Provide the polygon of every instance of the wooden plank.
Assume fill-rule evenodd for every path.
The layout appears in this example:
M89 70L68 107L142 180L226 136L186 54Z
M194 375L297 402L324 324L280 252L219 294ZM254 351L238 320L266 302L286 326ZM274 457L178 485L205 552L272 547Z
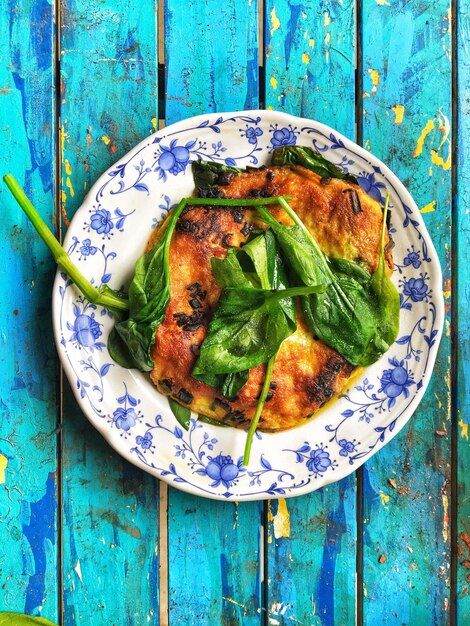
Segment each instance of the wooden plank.
M240 2L236 0L229 0L223 3L214 0L182 2L178 0L166 0L165 5L165 48L166 80L165 121L167 125L198 114L219 111L254 109L258 108L258 31L257 2Z
M260 546L261 509L257 503L234 504L210 501L169 489L168 506L169 618L171 624L197 623L201 625L224 624L242 624L252 626L261 623ZM165 4L166 124L194 115L219 110L233 110L256 107L258 102L257 3L237 2L233 0L222 4L216 1L182 3L177 0L167 0ZM193 25L190 29L192 37L187 37L188 25Z
M447 624L449 620L449 585L450 537L448 516L450 496L450 419L449 328L447 324L431 384L418 410L407 427L364 467L364 624ZM443 289L449 306L451 177L450 165L451 83L449 0L430 2L412 0L405 5L364 0L363 25L363 67L364 145L389 166L409 189L419 207L438 252L444 275Z
M356 497L355 480L354 476L304 497L270 503L267 552L268 610L273 623L284 624L292 623L333 625L354 623L356 608L355 596L356 544ZM268 107L312 118L329 125L354 139L355 92L354 87L354 2L345 0L342 4L269 0L266 6L266 103Z
M470 322L468 312L468 303L470 299L470 203L468 191L470 187L470 53L468 45L470 38L470 3L465 0L458 5L457 57L456 66L458 73L458 144L456 212L457 226L457 277L455 283L458 287L457 292L458 339L456 347L457 367L458 410L457 417L457 506L456 517L457 547L457 584L456 588L457 608L457 624L463 626L470 622L470 486L469 482L470 454L469 428L470 420Z
M341 3L307 0L295 3L284 0L268 0L266 4L265 28L266 48L266 107L320 121L338 130L350 138L354 138L355 128L355 45L355 3L351 0L345 0Z
M159 624L158 527L158 482L126 462L113 452L82 414L67 388L64 403L63 453L64 517L63 553L64 561L64 606L65 624ZM156 8L153 2L141 4L128 0L122 1L62 0L61 44L62 198L64 211L70 218L81 202L87 189L104 170L147 135L156 124Z
M260 589L260 560L262 553L263 528L260 522L263 509L262 503L229 503L217 502L177 492L170 488L169 493L168 541L169 561L169 624L194 624L211 626L217 624L256 626L262 624Z
M0 611L15 611L44 616L56 621L58 617L57 548L57 439L56 434L55 355L50 312L50 286L55 270L48 252L2 182L0 186L2 217L0 224L0 258L3 266L0 275L0 382L2 393L0 404ZM54 15L53 2L24 0L0 3L0 165L0 173L13 172L49 225L54 223L54 97Z

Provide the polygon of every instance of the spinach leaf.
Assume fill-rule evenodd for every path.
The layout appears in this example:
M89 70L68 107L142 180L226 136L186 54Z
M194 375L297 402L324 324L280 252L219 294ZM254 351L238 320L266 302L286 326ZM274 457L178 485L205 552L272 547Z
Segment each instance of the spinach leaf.
M379 262L377 269L374 273L368 285L371 297L375 302L374 313L376 328L377 331L367 347L362 360L367 364L375 362L384 354L391 344L395 341L399 331L400 298L397 290L386 271L385 256L385 232L389 198L387 194L384 210L384 215L382 227Z
M335 178L345 180L352 183L357 183L357 179L353 176L342 171L343 170L326 159L319 153L308 147L298 146L282 146L275 149L272 154L271 165L300 165L318 174L323 178Z
M246 170L226 165L221 163L217 163L210 161L197 160L192 162L192 170L194 181L197 191L203 195L206 195L207 191L212 187L219 184L228 184L235 173L237 174Z
M368 365L376 361L388 348L397 336L399 320L399 300L397 291L386 274L384 255L384 238L388 200L384 212L379 265L377 271L371 276L357 264L344 260L330 261L320 249L312 236L289 205L281 198L280 203L294 222L295 226L285 226L278 223L264 208L257 208L263 218L273 229L283 250L287 262L300 284L311 284L312 277L307 258L309 254L315 261L317 276L325 286L324 291L302 298L302 307L304 316L312 331L323 341L336 350L353 365ZM294 240L298 243L297 248L291 244ZM303 267L300 262L305 259Z
M190 425L191 410L189 408L182 405L175 400L169 396L168 400L170 408L173 414L177 420L180 425L186 430L188 430Z
M328 273L325 273L323 266L323 254L318 246L314 245L302 227L298 225L290 226L285 226L277 221L267 210L262 207L257 208L264 222L268 224L272 229L284 254L284 259L292 271L304 285L312 286L325 284L328 280Z
M289 287L282 257L274 235L270 230L264 230L249 239L247 244L239 249L230 249L224 259L213 257L211 261L213 274L220 286L224 289L252 289L256 288L281 290ZM204 371L200 372L195 368L192 373L195 378L219 389L225 397L230 399L235 397L248 380L248 369L239 371L229 369L224 373L217 373L209 367L204 366ZM291 298L285 298L280 301L281 313L295 331L296 316L295 306ZM201 348L202 360L206 359L208 355L203 355L208 344L204 342ZM214 319L210 326L208 333L213 331ZM214 345L213 352L217 350ZM217 310L216 315L220 315Z
M188 202L185 197L178 205L171 214L168 224L160 241L136 262L134 277L129 288L129 315L128 319L116 323L108 339L108 349L113 359L120 365L127 368L136 368L142 371L151 371L153 364L150 353L155 340L156 329L164 319L170 298L170 280L169 253L171 240L177 220Z
M291 298L312 293L318 291L319 287L301 287L273 291L261 289L232 288L223 290L219 301L219 305L210 324L193 371L196 378L202 374L224 374L234 372L240 372L266 362L277 352L281 343L296 330L295 312L292 308Z

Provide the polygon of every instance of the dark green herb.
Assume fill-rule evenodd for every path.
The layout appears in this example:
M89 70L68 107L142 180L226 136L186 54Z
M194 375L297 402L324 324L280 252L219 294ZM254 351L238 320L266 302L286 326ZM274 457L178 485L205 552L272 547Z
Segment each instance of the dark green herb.
M300 165L316 173L323 178L333 178L345 180L352 183L357 183L357 179L353 176L342 171L343 170L326 159L319 153L310 148L301 146L282 146L275 149L272 154L271 165Z
M77 287L91 303L98 304L110 310L119 315L128 310L129 304L126 298L110 289L108 285L103 285L98 289L91 284L73 263L68 255L54 235L45 223L16 180L10 173L3 177L4 181L14 197L32 224L51 252L55 261L67 274L74 282Z
M371 339L364 356L365 364L373 363L379 359L388 349L391 344L395 341L399 331L400 298L397 290L386 271L385 254L385 240L386 222L388 210L389 197L387 193L385 205L381 237L379 261L377 269L374 273L368 286L372 296L375 300L374 314L377 333Z
M192 162L192 170L195 186L199 193L203 193L212 187L218 184L227 184L233 175L244 171L243 169L209 161L198 160Z
M280 251L273 233L269 230L262 230L251 234L247 244L241 248L229 250L224 260L213 256L211 262L213 274L221 288L243 288L284 289L288 287L286 273ZM200 374L192 373L197 379L219 389L224 396L230 399L235 398L248 379L249 371L229 372L223 374L215 374L211 371ZM290 319L295 323L295 308L291 299L282 300L281 306Z
M177 220L187 203L188 199L183 199L173 211L161 240L148 252L138 259L136 263L134 277L129 288L129 318L116 324L108 339L108 347L111 357L119 364L127 368L131 367L144 371L150 371L154 365L150 353L155 341L155 331L164 319L170 298L170 279L169 256L171 240Z
M210 374L222 374L246 370L266 362L276 354L282 341L296 331L295 312L292 319L290 298L316 292L320 287L299 287L274 291L268 290L239 288L223 290L218 307L211 322L198 359L193 370L193 375Z
M313 332L323 341L335 349L353 365L366 366L376 361L388 348L395 339L398 332L399 316L399 298L396 290L385 271L384 250L384 238L388 200L385 207L382 233L379 265L377 271L370 277L359 265L343 260L331 263L320 249L312 236L285 200L279 201L296 225L287 227L279 223L263 208L258 209L264 219L273 229L284 253L286 261L290 266L298 281L304 284L310 284L311 272L300 266L303 247L305 256L310 255L315 261L318 280L325 285L325 291L302 298L302 306L305 317ZM298 244L297 249L292 243L294 239Z
M169 397L168 400L170 408L173 414L177 420L180 425L186 430L188 430L190 425L191 410L187 407L183 406L174 399Z
M120 365L127 368L134 368L144 371L149 371L154 367L150 352L155 341L155 333L165 316L170 297L170 276L169 255L171 240L178 219L186 205L201 205L236 206L242 205L257 207L263 199L233 200L225 199L183 198L171 214L162 239L136 262L135 274L129 288L129 319L118 322L110 333L108 340L108 349L111 357ZM268 204L278 202L279 198L268 198Z

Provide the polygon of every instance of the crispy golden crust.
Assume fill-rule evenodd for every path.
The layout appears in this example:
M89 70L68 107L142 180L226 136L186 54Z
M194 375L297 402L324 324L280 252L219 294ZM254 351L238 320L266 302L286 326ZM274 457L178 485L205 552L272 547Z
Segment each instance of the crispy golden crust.
M240 392L237 400L230 402L213 388L192 378L191 372L221 291L211 273L210 256L224 257L229 247L239 247L246 239L253 227L263 227L251 209L213 207L188 207L177 223L170 250L171 296L165 319L158 329L152 355L154 362L151 378L162 393L170 395L196 412L238 427L246 428L253 416L264 379L264 364L252 369L247 383ZM377 268L382 217L382 207L357 186L338 180L325 181L315 174L299 166L266 167L234 176L230 183L220 188L225 197L240 198L259 195L290 195L291 205L315 237L320 246L328 255L363 262L372 272ZM282 344L275 362L270 395L264 409L259 429L269 431L283 430L301 424L347 384L354 368L335 351L313 337L298 311L298 330ZM289 225L290 220L280 207L269 208L278 219ZM158 231L149 242L151 246L159 235ZM389 252L387 262L393 266Z

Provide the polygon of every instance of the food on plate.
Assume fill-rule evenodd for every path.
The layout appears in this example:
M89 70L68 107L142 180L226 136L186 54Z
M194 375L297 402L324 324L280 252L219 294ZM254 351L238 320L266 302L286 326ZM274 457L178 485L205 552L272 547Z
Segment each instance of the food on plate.
M271 432L298 426L346 386L356 367L374 363L397 337L399 306L398 293L389 278L393 268L392 247L386 228L386 211L360 188L355 179L307 148L289 147L275 150L271 165L246 170L199 160L192 165L197 197L175 208L170 218L151 236L145 256L138 262L129 294L136 290L137 320L132 317L132 296L130 319L117 324L110 343L110 352L119 361L121 340L143 321L144 333L148 327L147 302L143 298L147 270L149 302L152 298L152 281L166 279L165 315L159 310L158 321L143 344L132 350L135 335L127 343L143 369L147 369L158 390L198 414L231 426L247 428L257 420L258 429ZM312 290L293 293L291 289Z
M300 425L346 386L356 367L367 366L384 354L398 334L399 296L389 277L393 269L392 246L387 229L388 197L383 210L380 204L361 189L354 178L307 147L287 146L274 150L270 165L244 170L218 163L198 161L192 164L197 198L183 198L149 240L145 254L137 261L127 300L106 287L92 292L80 284L84 276L69 273L86 296L116 312L116 323L107 342L111 357L122 366L147 371L160 392L170 397L177 420L187 426L191 409L207 420L249 430L244 460L247 464L254 430L277 431ZM54 258L65 267L68 263L63 251ZM129 309L124 319L122 309Z

